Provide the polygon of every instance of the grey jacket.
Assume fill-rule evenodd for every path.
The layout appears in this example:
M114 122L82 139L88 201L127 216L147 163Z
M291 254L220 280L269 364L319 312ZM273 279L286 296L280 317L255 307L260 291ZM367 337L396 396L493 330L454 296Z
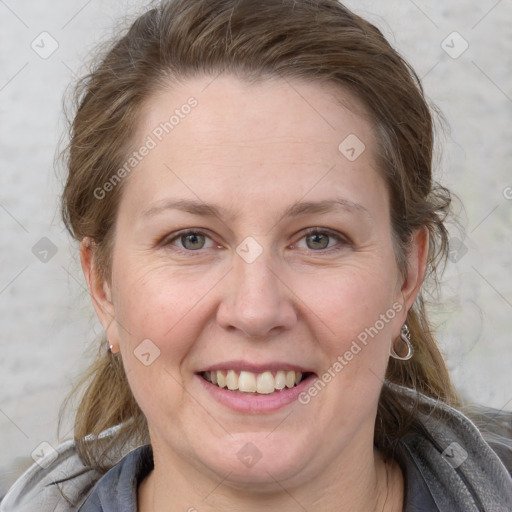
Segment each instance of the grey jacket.
M405 402L412 406L419 399L418 414L426 434L409 434L399 442L397 457L404 471L405 481L404 512L512 512L512 415L488 409L475 417L480 427L456 410L405 388L394 386L403 396ZM79 458L73 440L58 446L57 454L50 454L27 470L13 486L0 504L0 512L66 512L78 510L82 512L137 512L137 485L153 468L151 446L140 447L123 456L118 464L104 475L84 466ZM114 428L104 434L112 435Z

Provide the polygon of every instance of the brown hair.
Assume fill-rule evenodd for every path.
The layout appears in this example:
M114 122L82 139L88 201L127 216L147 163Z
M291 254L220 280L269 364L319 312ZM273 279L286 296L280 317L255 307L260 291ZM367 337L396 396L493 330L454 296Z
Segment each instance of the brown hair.
M93 244L95 262L103 278L109 279L111 249L117 210L124 183L119 183L103 201L93 193L108 181L123 164L129 152L142 104L153 92L188 76L229 72L248 80L282 77L333 83L348 90L362 102L371 118L377 135L380 168L387 183L391 201L391 217L398 267L405 273L405 258L413 230L426 226L430 235L428 269L434 280L447 255L447 233L444 223L450 204L450 192L433 182L432 169L434 133L433 120L418 77L408 64L390 45L378 29L334 0L176 0L165 2L139 17L124 36L111 45L93 71L80 82L77 88L77 109L71 128L71 140L67 154L68 175L62 199L63 218L68 229L77 241L89 236ZM107 353L102 342L100 354L80 383L86 387L76 415L75 436L81 456L87 464L105 469L111 464L105 457L109 449L128 442L146 442L148 438L146 421L129 388L121 358ZM456 406L457 397L428 322L422 295L406 316L416 353L409 362L390 359L386 379ZM414 416L390 387L384 386L379 402L374 440L387 456L391 454L396 440L414 426ZM122 424L109 443L82 442L84 437L91 434L93 438L109 427Z

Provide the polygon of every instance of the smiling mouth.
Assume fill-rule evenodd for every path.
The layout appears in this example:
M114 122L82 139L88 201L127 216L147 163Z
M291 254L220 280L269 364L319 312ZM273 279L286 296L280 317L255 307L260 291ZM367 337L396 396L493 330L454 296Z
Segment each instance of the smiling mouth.
M199 374L203 379L220 388L225 388L234 392L256 394L270 394L295 387L301 382L313 374L309 372L304 373L291 370L265 371L261 373L254 373L249 371L221 370L216 370L212 371L204 371Z

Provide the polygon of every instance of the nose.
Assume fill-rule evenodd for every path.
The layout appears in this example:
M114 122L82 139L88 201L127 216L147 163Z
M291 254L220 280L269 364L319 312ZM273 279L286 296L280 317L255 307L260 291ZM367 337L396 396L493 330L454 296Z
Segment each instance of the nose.
M233 268L228 275L223 297L217 312L217 323L228 330L242 332L245 336L253 338L267 338L290 329L297 323L297 315L293 300L293 293L290 286L272 267L271 257L267 257L265 251L254 261L249 263L235 253Z

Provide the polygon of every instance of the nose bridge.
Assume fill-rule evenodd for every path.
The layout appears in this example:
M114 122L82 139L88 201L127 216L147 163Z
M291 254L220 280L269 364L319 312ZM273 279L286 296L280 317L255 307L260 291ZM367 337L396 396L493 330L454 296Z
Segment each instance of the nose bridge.
M248 262L241 258L237 258L235 265L235 277L237 281L237 286L240 290L243 297L250 298L255 301L263 299L266 303L271 302L276 300L279 293L278 281L275 272L272 268L272 258L268 256L268 250L266 255L261 255L252 262Z
M273 257L270 248L262 249L254 259L244 257L243 242L237 250L238 254L234 254L233 268L230 277L229 293L225 296L219 310L218 321L226 328L235 328L252 337L268 336L270 332L290 328L296 320L295 311L286 288L277 277L277 258Z

